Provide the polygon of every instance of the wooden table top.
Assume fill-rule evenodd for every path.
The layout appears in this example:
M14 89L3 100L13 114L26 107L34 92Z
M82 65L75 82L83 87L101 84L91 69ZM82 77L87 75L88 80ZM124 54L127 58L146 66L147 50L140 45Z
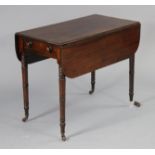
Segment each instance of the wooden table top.
M109 33L120 30L121 30L139 22L109 17L101 15L98 15L94 14L96 15L91 15L89 16L76 19L64 22L46 26L33 29L17 33L17 34L30 38L43 41L51 44L58 45L64 45L73 43L79 41L88 39L93 37L97 37Z

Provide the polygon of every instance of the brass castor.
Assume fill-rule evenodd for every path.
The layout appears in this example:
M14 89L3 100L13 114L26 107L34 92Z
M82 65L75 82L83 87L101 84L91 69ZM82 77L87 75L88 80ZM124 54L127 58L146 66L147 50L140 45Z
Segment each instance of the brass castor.
M28 120L28 116L26 116L21 120L24 122L26 122Z
M62 137L62 141L66 141L66 136L64 134Z
M89 93L90 95L94 93L94 89L93 89L89 91Z
M21 120L24 122L26 122L28 120L29 114L29 108L24 108L25 110L25 117Z
M135 101L134 104L136 107L140 107L141 105L139 102Z

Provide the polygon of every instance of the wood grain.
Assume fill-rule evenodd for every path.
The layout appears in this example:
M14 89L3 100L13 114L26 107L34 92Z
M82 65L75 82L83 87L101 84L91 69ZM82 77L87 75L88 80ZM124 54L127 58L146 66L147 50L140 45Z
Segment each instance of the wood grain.
M86 43L82 43L75 46L63 48L62 51L61 61L64 74L69 77L72 78L91 72L95 70L114 63L129 58L129 56L134 54L138 48L140 35L140 26L138 23L135 25L133 25L128 28L121 31L114 32L108 35L90 41Z

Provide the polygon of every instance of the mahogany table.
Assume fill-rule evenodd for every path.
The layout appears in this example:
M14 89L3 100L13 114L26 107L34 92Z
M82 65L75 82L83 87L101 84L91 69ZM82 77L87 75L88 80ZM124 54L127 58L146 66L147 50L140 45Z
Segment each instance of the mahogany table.
M52 25L42 27L21 32L15 33L15 41L17 57L21 61L22 69L23 88L23 92L25 115L23 119L24 122L27 121L29 114L29 105L28 82L28 64L34 63L45 59L52 58L56 59L58 64L59 72L59 86L60 94L59 92L60 104L60 124L61 134L62 140L66 140L65 133L65 89L66 77L73 78L77 77L90 72L91 74L91 89L89 92L91 95L94 91L95 87L95 70L115 63L129 58L129 93L130 101L133 101L134 87L134 61L135 53L138 47L140 38L140 23L136 21L133 21L109 17L101 15L91 15L89 16L80 18ZM136 102L135 103L136 107L141 105Z

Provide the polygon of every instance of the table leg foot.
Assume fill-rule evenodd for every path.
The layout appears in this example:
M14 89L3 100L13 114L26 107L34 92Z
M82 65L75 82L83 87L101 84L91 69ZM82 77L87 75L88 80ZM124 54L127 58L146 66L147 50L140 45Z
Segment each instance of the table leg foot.
M89 91L89 93L90 95L94 93L94 89L93 89Z
M66 139L67 139L65 135L62 135L61 139L62 137L62 141L66 141Z
M130 102L134 101L133 100L133 94L129 94Z
M28 119L28 117L26 116L21 120L24 122L26 122Z
M25 117L21 120L24 122L26 122L28 120L29 114L29 109L25 109Z

